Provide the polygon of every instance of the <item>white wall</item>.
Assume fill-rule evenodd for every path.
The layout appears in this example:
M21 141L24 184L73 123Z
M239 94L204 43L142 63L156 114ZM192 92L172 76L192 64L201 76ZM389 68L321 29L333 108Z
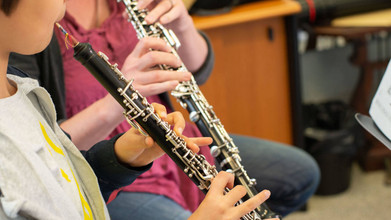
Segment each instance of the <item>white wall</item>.
M360 70L358 67L351 64L350 59L353 53L353 46L349 43L344 43L341 39L331 38L322 38L317 46L317 50L304 51L306 40L306 36L301 33L299 35L299 48L301 48L300 63L302 83L302 97L304 103L317 103L332 100L342 100L348 103L356 86ZM376 60L380 57L382 59L388 59L391 49L390 45L391 37L382 33L382 38L379 39L379 36L373 36L368 39L369 45L369 59ZM375 75L375 80L374 91L377 87L377 84L380 80L384 70L378 70Z

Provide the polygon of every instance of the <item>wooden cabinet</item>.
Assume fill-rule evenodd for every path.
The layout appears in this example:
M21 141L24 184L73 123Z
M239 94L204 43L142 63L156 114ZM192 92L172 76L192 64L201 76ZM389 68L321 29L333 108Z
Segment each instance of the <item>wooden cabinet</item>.
M199 87L229 133L234 133L255 136L290 144L294 144L294 118L292 114L291 73L290 59L288 54L289 41L287 31L287 22L286 17L300 10L300 6L294 1L280 0L282 1L261 1L236 7L229 13L220 15L204 17L193 17L196 27L202 30L210 37L215 53L215 66L211 76L207 83Z

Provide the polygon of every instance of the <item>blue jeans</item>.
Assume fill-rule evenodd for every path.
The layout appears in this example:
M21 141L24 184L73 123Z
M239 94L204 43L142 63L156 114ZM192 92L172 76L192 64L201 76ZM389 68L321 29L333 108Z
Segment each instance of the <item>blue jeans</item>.
M174 201L164 196L155 194L134 192L120 192L116 198L111 202L107 206L112 220L183 220L187 219L192 213L189 211L184 209Z
M308 199L314 192L318 185L320 177L320 173L317 165L313 158L300 149L293 147L256 138L230 134L239 149L242 163L250 178L254 178L258 181L256 186L258 190L269 189L271 192L271 196L267 202L268 206L275 212L284 216L296 210L305 204ZM139 193L121 192L115 200L108 204L109 212L113 220L123 220L128 219L141 220L145 219L152 220L159 220L186 219L192 214L165 196L146 193Z
M306 152L298 148L260 139L243 136L231 135L240 152L242 163L250 178L255 178L257 182L256 188L260 191L267 189L271 191L271 196L266 202L272 211L284 216L302 207L317 188L320 178L320 172L317 164L313 158Z

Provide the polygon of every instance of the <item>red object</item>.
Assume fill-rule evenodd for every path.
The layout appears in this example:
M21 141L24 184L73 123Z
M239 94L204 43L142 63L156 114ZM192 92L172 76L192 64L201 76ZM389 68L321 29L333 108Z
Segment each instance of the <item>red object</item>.
M306 0L307 4L308 4L309 12L309 18L310 22L315 22L316 18L316 10L314 2L314 0Z

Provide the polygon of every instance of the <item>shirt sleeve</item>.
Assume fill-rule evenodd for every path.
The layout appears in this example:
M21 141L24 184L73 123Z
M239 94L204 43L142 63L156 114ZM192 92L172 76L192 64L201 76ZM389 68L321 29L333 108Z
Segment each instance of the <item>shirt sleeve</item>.
M143 173L151 168L152 163L142 167L132 167L125 164L120 163L117 158L114 151L114 144L121 134L109 140L102 141L94 145L90 150L86 151L82 151L82 153L94 171L97 177L100 188L105 201L107 201L111 193L115 190L125 186L129 185L139 176Z

